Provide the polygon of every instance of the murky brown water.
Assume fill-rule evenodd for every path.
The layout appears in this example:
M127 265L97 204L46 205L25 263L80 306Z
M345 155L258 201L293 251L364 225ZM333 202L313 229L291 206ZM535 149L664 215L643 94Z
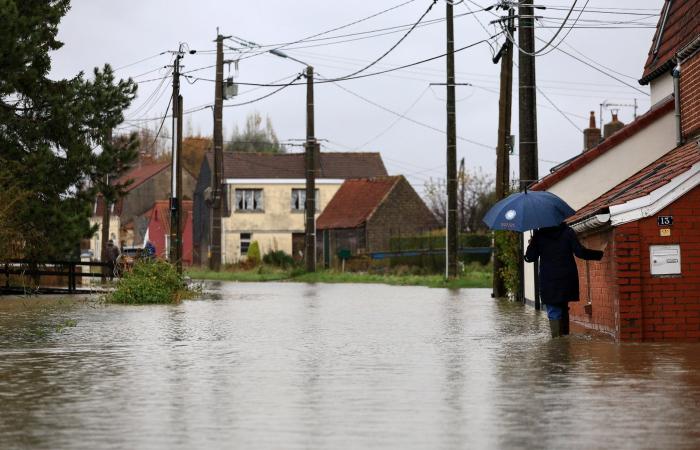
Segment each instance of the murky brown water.
M488 290L451 291L424 288L371 285L225 284L215 285L207 300L189 301L177 306L102 307L87 303L53 306L51 302L0 300L0 449L184 449L243 448L247 449L482 448L653 449L700 448L700 345L623 345L585 336L550 341L545 315L512 303L491 300Z

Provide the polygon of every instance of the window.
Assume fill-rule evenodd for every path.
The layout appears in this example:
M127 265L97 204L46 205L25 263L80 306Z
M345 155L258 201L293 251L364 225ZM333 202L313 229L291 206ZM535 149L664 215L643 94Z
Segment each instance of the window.
M264 211L263 190L261 189L235 189L235 211Z
M291 200L291 211L305 211L306 189L292 189ZM315 201L316 211L319 211L319 191L317 188L315 191Z
M241 256L243 256L247 255L248 249L250 245L251 241L251 233L241 233L240 236L240 246Z

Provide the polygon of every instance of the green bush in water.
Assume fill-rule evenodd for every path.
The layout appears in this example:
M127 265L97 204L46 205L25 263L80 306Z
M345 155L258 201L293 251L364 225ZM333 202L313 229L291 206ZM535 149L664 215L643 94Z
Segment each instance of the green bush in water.
M192 297L196 292L187 287L183 276L178 273L175 266L163 260L141 260L136 262L131 271L126 272L122 278L117 282L115 290L106 297L108 302L127 304L158 304L177 303L183 299Z
M257 241L253 241L250 245L247 252L247 256L248 262L256 266L260 264L261 260L261 257L259 245Z
M283 268L293 267L295 264L293 257L281 250L277 250L268 253L264 255L263 259L263 263L269 265L278 267Z

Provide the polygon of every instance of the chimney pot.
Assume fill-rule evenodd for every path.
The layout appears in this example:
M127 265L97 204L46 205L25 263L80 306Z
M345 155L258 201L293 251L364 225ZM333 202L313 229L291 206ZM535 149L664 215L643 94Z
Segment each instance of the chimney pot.
M584 152L589 150L593 148L599 144L601 140L601 130L596 127L595 113L591 110L589 120L589 128L587 128L583 131L584 143Z

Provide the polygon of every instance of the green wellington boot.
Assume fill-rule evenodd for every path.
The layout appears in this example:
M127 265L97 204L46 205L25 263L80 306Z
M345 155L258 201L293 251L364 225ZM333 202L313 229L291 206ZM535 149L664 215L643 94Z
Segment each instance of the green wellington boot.
M550 327L551 333L553 338L560 337L561 335L561 320L549 320Z

